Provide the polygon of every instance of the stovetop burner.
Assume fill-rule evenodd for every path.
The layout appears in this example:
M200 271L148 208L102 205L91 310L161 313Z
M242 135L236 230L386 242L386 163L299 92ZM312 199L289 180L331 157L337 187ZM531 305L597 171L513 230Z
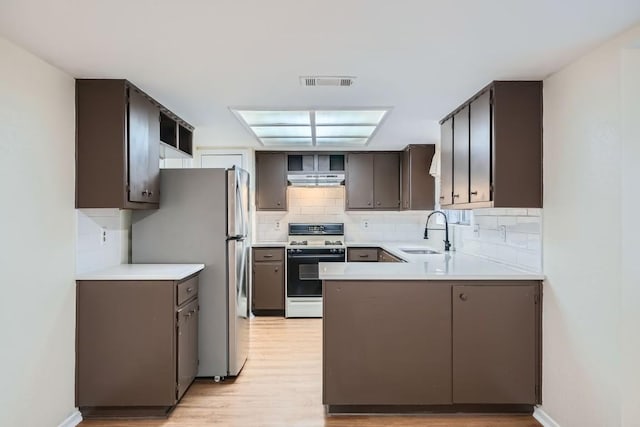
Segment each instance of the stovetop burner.
M308 241L307 240L299 241L295 241L295 240L290 242L290 245L300 246L304 246L308 245Z

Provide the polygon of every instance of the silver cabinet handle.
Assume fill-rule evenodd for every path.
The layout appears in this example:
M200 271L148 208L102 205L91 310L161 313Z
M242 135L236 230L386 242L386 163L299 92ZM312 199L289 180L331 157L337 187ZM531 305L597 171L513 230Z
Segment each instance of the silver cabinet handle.
M188 288L187 289L187 293L190 293L194 290L192 289L194 288L190 287Z
M474 195L478 195L478 191L473 191L469 194Z
M455 198L459 198L460 197L459 194L454 194L453 197Z
M152 197L153 193L154 192L150 191L148 193L148 197Z
M264 258L271 258L274 256L271 254L268 254L264 255Z
M369 256L369 254L360 254L359 256L362 258L368 258Z
M460 300L465 301L467 301L467 295L463 293L460 293L459 296Z
M379 200L377 203L378 206L382 204L381 203Z
M274 271L277 272L279 271L279 269L277 266Z
M142 193L143 196L146 196L148 194L147 190L143 190Z

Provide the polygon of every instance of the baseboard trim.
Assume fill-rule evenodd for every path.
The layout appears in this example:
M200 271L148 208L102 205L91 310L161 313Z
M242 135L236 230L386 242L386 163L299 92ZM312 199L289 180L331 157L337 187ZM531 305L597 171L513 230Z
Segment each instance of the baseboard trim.
M540 406L536 406L533 413L533 417L545 427L559 427L561 425L551 418Z
M60 423L58 427L75 427L81 423L83 419L82 415L78 409L74 409L76 410L68 416L64 421Z

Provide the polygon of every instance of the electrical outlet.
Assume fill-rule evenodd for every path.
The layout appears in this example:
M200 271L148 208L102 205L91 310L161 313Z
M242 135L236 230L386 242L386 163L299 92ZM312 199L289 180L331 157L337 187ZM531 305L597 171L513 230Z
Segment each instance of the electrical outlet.
M499 228L500 239L504 242L506 242L507 238L506 225L500 225Z
M281 225L280 221L276 221L275 223L275 227L274 227L276 231L279 231L281 229Z
M369 229L369 220L363 220L361 224L362 229Z
M479 237L480 233L480 228L479 224L474 224L473 228L473 232L475 237Z
M100 244L102 245L106 244L107 240L107 232L106 228L101 228L100 235Z

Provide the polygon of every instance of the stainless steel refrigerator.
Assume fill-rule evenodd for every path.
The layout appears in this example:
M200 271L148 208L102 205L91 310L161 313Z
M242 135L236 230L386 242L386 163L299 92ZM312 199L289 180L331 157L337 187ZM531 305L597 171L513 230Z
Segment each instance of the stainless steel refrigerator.
M249 306L248 302L249 260L249 173L239 168L227 169L161 169L160 208L154 211L133 212L132 227L132 263L204 263L206 268L201 272L199 282L199 377L222 377L238 375L247 359L249 343Z

